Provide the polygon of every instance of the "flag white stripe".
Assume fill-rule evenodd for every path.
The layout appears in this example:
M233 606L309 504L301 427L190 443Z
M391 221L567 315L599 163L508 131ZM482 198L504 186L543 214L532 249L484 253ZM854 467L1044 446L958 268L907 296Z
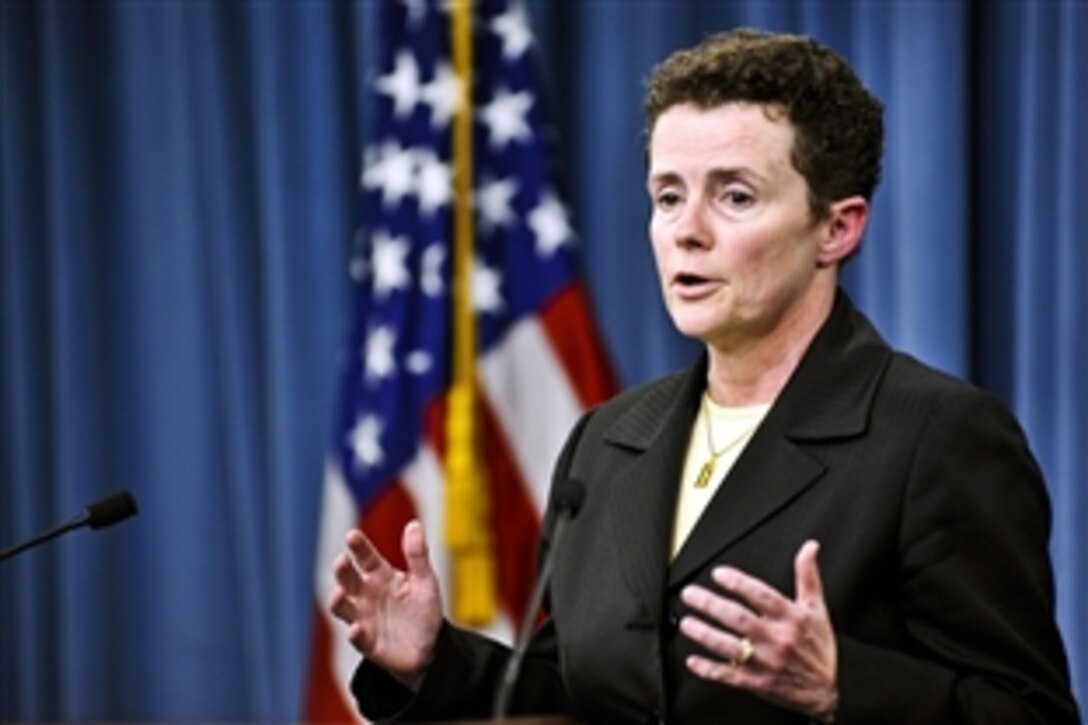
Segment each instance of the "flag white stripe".
M315 590L317 594L317 605L332 638L331 646L335 684L346 704L354 701L347 688L355 669L362 658L348 640L343 631L343 625L332 617L326 606L335 585L333 571L335 560L344 549L344 538L347 532L357 525L357 508L335 463L327 460L325 468L317 558L318 563L315 572ZM354 715L355 709L349 708Z
M501 344L481 359L478 369L482 387L506 435L518 468L529 489L539 517L545 509L553 467L567 435L582 413L580 402L563 366L537 317L531 315L513 327Z
M344 549L344 538L348 531L356 526L358 516L357 508L335 463L331 461L326 461L322 495L322 504L320 514L317 560L318 565L315 573L315 589L322 607L331 595L334 587L333 566L337 557Z

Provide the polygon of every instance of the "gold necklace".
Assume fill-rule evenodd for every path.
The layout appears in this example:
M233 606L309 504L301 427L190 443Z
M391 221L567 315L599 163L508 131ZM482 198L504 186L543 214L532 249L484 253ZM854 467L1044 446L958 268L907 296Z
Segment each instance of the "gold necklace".
M702 466L694 484L695 488L704 489L709 483L720 457L731 450L747 437L746 432L739 435L720 450L715 450L712 427L712 416L707 404L708 395L704 394L700 404L705 420L708 449L711 456Z

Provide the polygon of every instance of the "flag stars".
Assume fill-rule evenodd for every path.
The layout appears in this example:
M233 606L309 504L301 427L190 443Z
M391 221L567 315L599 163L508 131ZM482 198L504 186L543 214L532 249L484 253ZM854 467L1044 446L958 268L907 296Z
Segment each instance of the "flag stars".
M519 187L513 177L501 180L485 182L476 192L475 201L479 214L481 227L485 232L495 228L506 226L515 220L515 215L511 205Z
M372 329L368 334L363 354L365 374L366 379L371 382L379 381L392 376L396 369L394 351L396 336L391 327L379 326Z
M348 444L354 453L356 465L365 468L375 468L383 462L384 456L380 441L383 426L379 418L373 415L364 415L359 418L348 434Z
M442 243L433 243L423 251L421 261L420 287L423 293L430 297L437 297L442 294L445 287L442 271L442 266L446 258L446 251Z
M416 153L417 169L416 189L418 196L420 213L426 215L432 214L435 210L449 203L452 198L452 179L450 167L439 159L431 149Z
M461 84L459 79L453 72L448 64L442 63L436 67L435 75L430 82L423 86L420 92L420 99L431 108L431 125L435 130L447 126L460 104L461 100Z
M394 207L406 196L412 193L417 187L415 153L411 148L402 148L398 143L386 141L379 149L368 148L364 157L364 168L361 181L364 189L380 189L382 194L382 204L388 208Z
M394 68L389 74L378 78L375 84L378 91L391 97L394 105L394 115L398 118L406 117L412 112L420 97L420 75L418 65L413 55L408 50L402 50L397 53L394 63Z
M504 58L508 61L518 60L531 45L533 39L524 7L520 3L516 2L510 5L506 12L492 19L489 25L490 29L500 37L502 41Z
M394 290L404 289L409 286L410 279L406 263L406 259L410 249L408 241L402 237L392 237L383 231L379 231L374 234L371 255L371 270L373 274L373 287L374 295L379 298L387 297Z
M573 240L573 231L567 217L566 209L554 194L548 191L541 200L540 204L528 214L527 222L536 237L536 251L542 256L551 256L562 245Z
M405 361L405 366L409 372L418 375L423 375L430 371L433 366L433 358L426 350L416 350L407 355Z
M530 138L531 130L526 117L534 102L531 94L526 91L511 93L506 88L499 88L490 102L479 110L479 118L488 128L490 136L490 145L495 148L503 149L512 141L523 141Z
M477 258L473 263L472 276L472 298L474 307L477 311L487 313L498 313L503 307L503 301L500 290L502 282L502 276L498 271L488 267Z
M394 141L386 141L379 147L368 147L364 155L364 166L360 181L364 189L381 191L383 207L394 208L404 199L413 197L418 201L420 213L426 215L433 214L437 209L450 204L453 194L451 167L437 156L433 149L420 147L402 147Z

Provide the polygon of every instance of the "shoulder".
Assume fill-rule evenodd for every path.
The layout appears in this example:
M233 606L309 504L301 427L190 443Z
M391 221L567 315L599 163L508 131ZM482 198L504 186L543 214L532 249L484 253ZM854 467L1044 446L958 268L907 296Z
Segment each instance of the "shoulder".
M967 504L960 507L964 516L983 510L993 501L1016 502L1015 513L1006 510L1003 516L1038 517L1036 529L1045 531L1048 506L1043 475L1022 427L1008 406L995 395L969 382L935 369L906 354L896 353L891 361L873 414L872 429L885 441L896 440L907 446L909 491L914 498L933 498L935 490L941 492L937 499L948 502L954 495Z
M971 382L935 368L906 353L898 351L893 353L882 386L883 397L907 408L924 410L927 416L963 418L977 422L998 419L1003 423L1019 427L1007 405L995 395ZM975 416L983 416L984 420L980 420Z

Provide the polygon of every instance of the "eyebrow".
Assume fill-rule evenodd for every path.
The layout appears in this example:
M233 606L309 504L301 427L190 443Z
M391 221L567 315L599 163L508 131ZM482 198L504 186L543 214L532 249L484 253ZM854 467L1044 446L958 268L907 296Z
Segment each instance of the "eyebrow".
M722 183L737 179L764 184L768 181L767 177L747 167L718 167L710 169L706 175L712 183ZM648 188L682 182L681 174L671 171L664 171L655 174L651 174L647 181Z
M659 172L661 173L652 174L648 177L646 185L648 189L652 189L658 187L680 182L680 176L674 172Z

